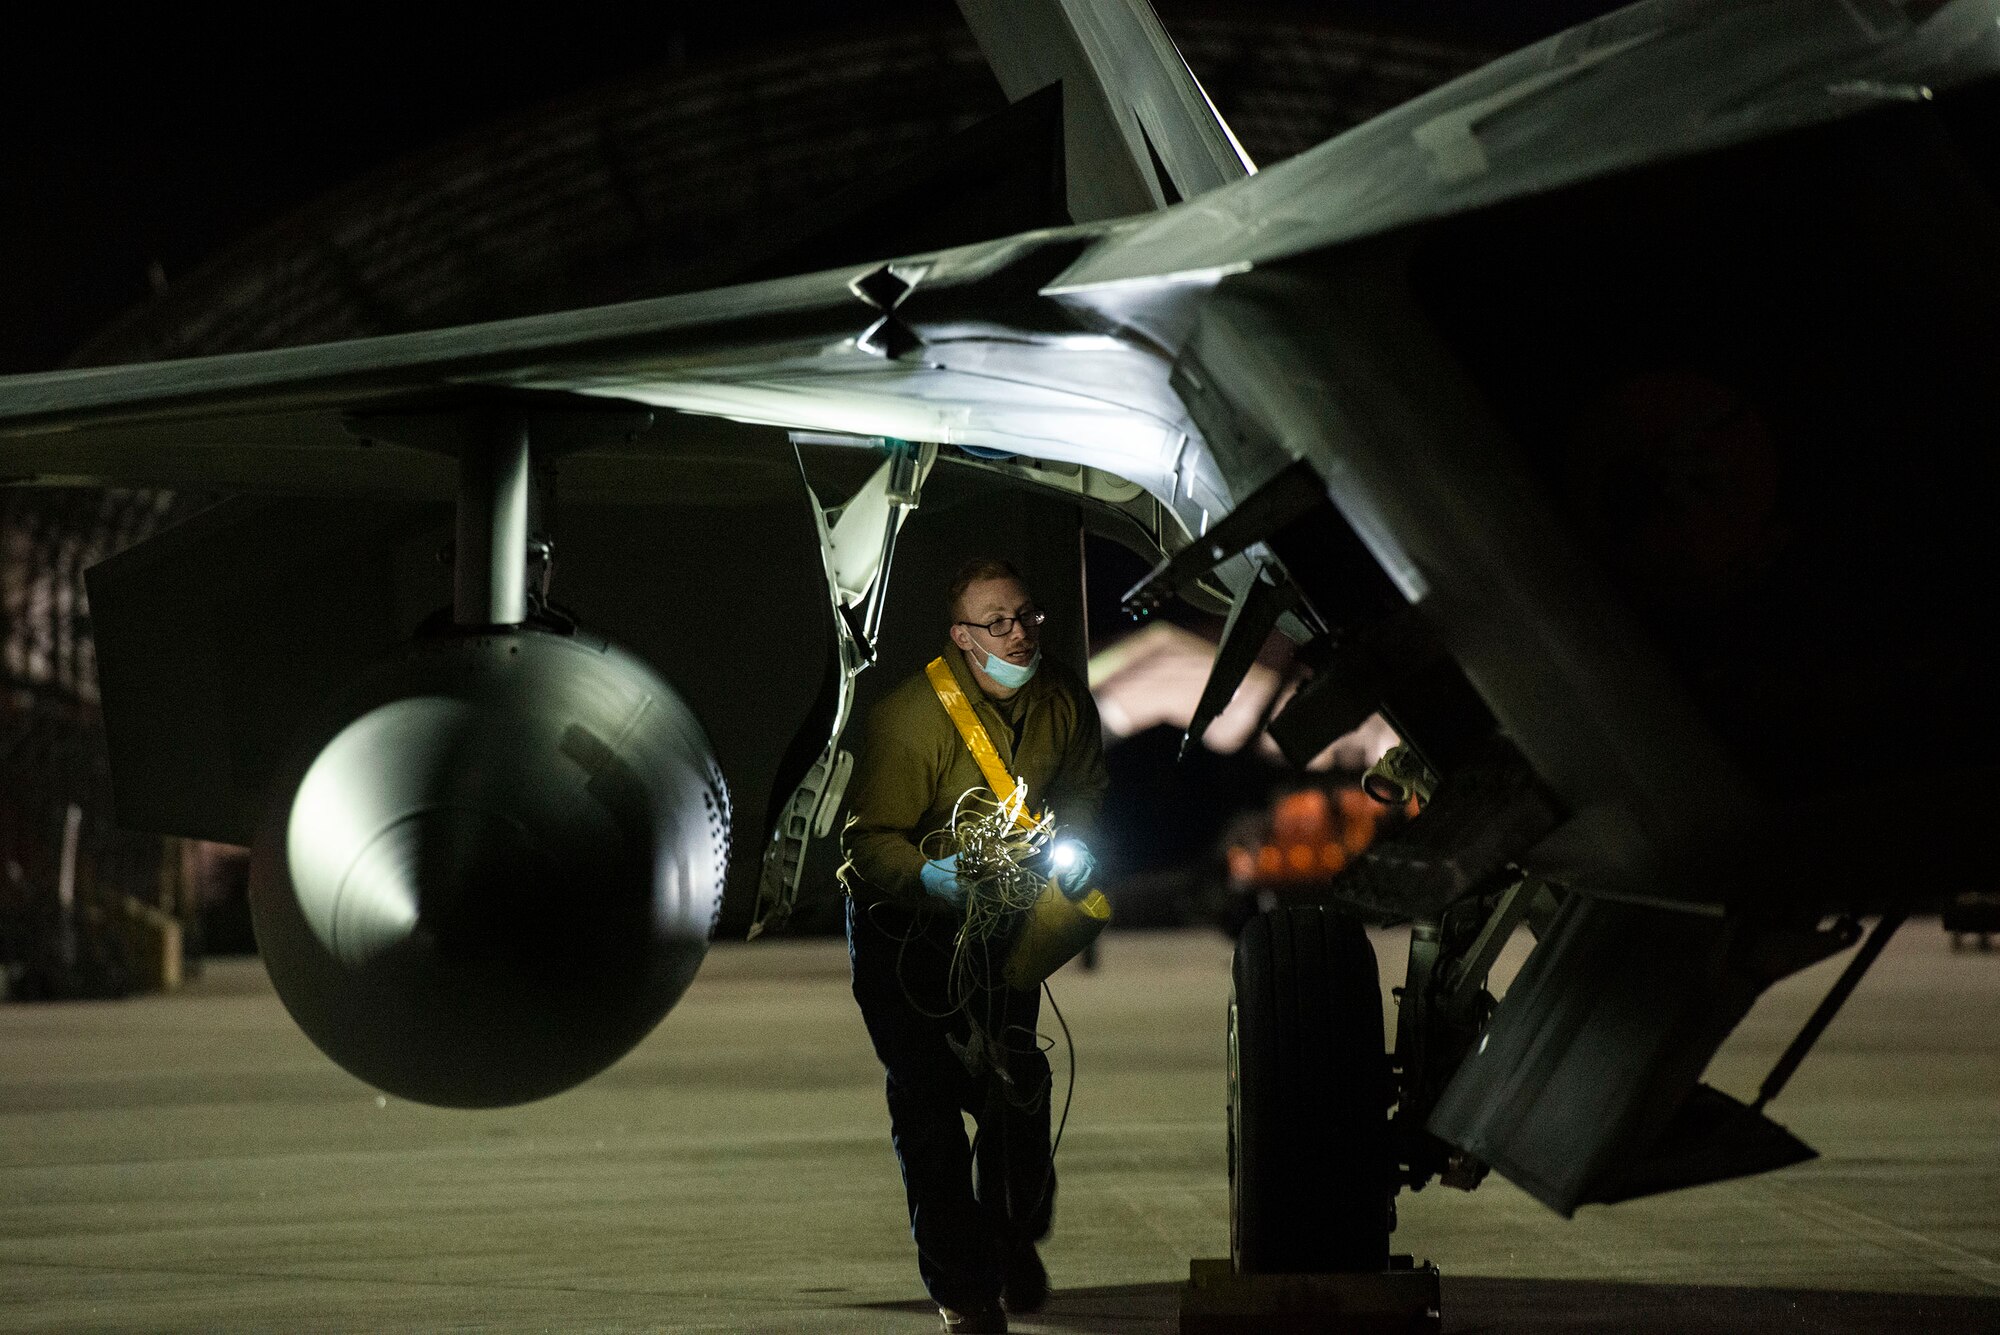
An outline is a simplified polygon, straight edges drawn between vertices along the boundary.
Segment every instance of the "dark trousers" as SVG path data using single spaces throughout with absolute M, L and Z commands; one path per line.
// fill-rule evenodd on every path
M 846 918 L 854 991 L 876 1053 L 884 1065 L 893 1144 L 900 1161 L 921 1277 L 934 1301 L 960 1311 L 991 1304 L 1000 1297 L 1009 1250 L 1043 1238 L 1049 1231 L 1055 1187 L 1050 1147 L 1050 1067 L 1035 1038 L 1040 992 L 979 989 L 968 1013 L 953 1006 L 950 969 L 957 923 L 946 914 L 919 914 L 887 905 L 861 905 L 849 899 Z M 973 1019 L 999 1049 L 975 1074 L 959 1052 L 972 1038 Z M 967 1142 L 962 1112 L 978 1121 L 976 1149 Z M 981 975 L 998 979 L 997 967 Z

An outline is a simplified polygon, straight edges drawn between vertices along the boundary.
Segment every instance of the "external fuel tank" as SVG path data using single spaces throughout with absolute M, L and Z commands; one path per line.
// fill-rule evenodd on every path
M 682 699 L 641 660 L 589 635 L 529 628 L 419 636 L 305 725 L 258 834 L 252 861 L 251 902 L 260 950 L 283 1002 L 313 1042 L 352 1074 L 392 1094 L 425 1103 L 466 1108 L 515 1104 L 562 1091 L 608 1067 L 650 1032 L 686 989 L 704 957 L 721 902 L 730 828 L 728 792 L 700 725 Z

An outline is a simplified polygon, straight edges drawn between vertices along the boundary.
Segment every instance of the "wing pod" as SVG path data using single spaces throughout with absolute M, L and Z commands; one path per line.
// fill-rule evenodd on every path
M 310 724 L 275 793 L 252 854 L 251 902 L 260 948 L 282 1001 L 313 1042 L 354 1075 L 401 1097 L 450 1107 L 502 1106 L 557 1093 L 608 1067 L 653 1029 L 695 977 L 719 911 L 730 835 L 727 791 L 702 731 L 678 695 L 636 658 L 591 638 L 526 628 L 420 640 L 381 666 Z

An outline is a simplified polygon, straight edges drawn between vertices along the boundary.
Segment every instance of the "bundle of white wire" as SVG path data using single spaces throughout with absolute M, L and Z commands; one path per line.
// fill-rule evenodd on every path
M 963 917 L 956 940 L 950 975 L 952 1000 L 963 1007 L 978 991 L 1000 989 L 1005 939 L 1045 890 L 1049 877 L 1036 867 L 1046 865 L 1045 855 L 1055 829 L 1053 812 L 1046 811 L 1031 823 L 1021 820 L 1027 798 L 1026 784 L 1017 781 L 1013 795 L 1003 800 L 984 787 L 969 789 L 956 801 L 949 824 L 926 840 L 925 856 L 940 859 L 955 855 L 958 878 L 966 890 Z
M 1004 1034 L 985 1034 L 978 997 L 1005 988 L 1002 971 L 1009 937 L 1046 888 L 1050 878 L 1035 867 L 1046 866 L 1055 830 L 1054 812 L 1046 810 L 1030 823 L 1020 819 L 1027 802 L 1027 785 L 1017 778 L 1013 795 L 1003 800 L 983 786 L 966 790 L 955 803 L 949 824 L 923 841 L 926 858 L 957 857 L 957 874 L 967 891 L 948 976 L 949 999 L 970 1024 L 974 1047 L 987 1049 L 994 1060 L 1007 1043 L 1024 1041 L 1048 1051 L 1054 1043 L 1028 1027 L 1011 1025 Z M 1003 1082 L 1005 1098 L 1019 1106 L 1031 1107 L 1052 1092 L 1046 1083 L 1035 1089 L 1014 1089 L 1003 1059 L 993 1067 Z M 1050 1153 L 1051 1167 L 1067 1121 L 1069 1100 L 1067 1096 Z M 1073 1097 L 1076 1073 L 1074 1045 L 1070 1045 L 1069 1096 Z M 1055 1013 L 1067 1039 L 1068 1029 L 1058 1008 Z

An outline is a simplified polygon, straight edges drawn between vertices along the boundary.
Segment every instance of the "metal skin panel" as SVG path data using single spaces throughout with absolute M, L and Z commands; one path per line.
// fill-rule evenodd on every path
M 1017 102 L 1056 82 L 1062 86 L 1065 125 L 1064 152 L 1071 217 L 1080 222 L 1122 217 L 1191 198 L 1244 177 L 1254 169 L 1148 5 L 1127 0 L 960 0 L 960 7 L 1010 100 Z
M 1729 948 L 1743 935 L 1735 922 L 1577 895 L 1570 899 L 1513 984 L 1477 1050 L 1463 1062 L 1428 1121 L 1432 1133 L 1472 1153 L 1559 1213 L 1569 1215 L 1581 1204 L 1602 1198 L 1660 1133 L 1722 1041 L 1767 981 L 1734 970 Z
M 1374 256 L 1355 253 L 1330 274 L 1252 274 L 1228 281 L 1208 306 L 1191 347 L 1237 371 L 1223 391 L 1319 472 L 1341 514 L 1456 659 L 1508 735 L 1574 812 L 1607 807 L 1623 822 L 1575 878 L 1596 890 L 1705 898 L 1707 888 L 1676 883 L 1666 870 L 1678 851 L 1724 836 L 1755 809 L 1731 762 L 1633 621 L 1551 517 L 1538 485 L 1518 467 L 1504 435 L 1455 372 L 1402 286 L 1400 257 L 1390 248 Z
M 1992 0 L 1957 0 L 1918 22 L 1889 0 L 1647 0 L 1522 49 L 1224 190 L 1129 225 L 1081 258 L 1052 288 L 1069 292 L 1237 270 L 1310 253 L 1420 222 L 1547 192 L 1650 162 L 1688 156 L 1901 102 L 1916 101 L 1993 72 L 2000 59 L 2000 33 Z

